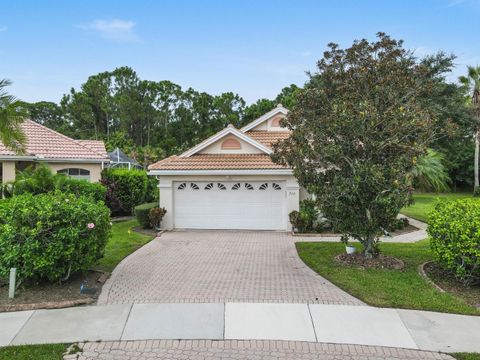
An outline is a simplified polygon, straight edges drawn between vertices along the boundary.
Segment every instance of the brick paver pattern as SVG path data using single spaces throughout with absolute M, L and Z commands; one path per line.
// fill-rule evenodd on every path
M 98 300 L 98 304 L 169 302 L 277 302 L 363 305 L 363 303 L 345 292 L 314 272 L 303 263 L 297 254 L 294 243 L 300 239 L 293 238 L 289 233 L 260 231 L 175 231 L 164 233 L 122 261 L 104 286 Z
M 369 346 L 281 341 L 233 341 L 187 340 L 152 340 L 144 341 L 102 342 L 80 344 L 83 352 L 65 356 L 63 360 L 132 360 L 155 359 L 221 360 L 272 360 L 276 359 L 303 360 L 403 360 L 425 359 L 452 360 L 451 356 L 438 353 L 414 350 Z

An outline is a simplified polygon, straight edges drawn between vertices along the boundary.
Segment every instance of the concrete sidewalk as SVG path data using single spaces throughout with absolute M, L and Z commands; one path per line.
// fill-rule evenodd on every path
M 0 313 L 0 346 L 15 344 L 65 343 L 73 342 L 166 339 L 252 340 L 277 340 L 366 345 L 448 352 L 480 352 L 480 317 L 408 310 L 386 309 L 362 306 L 309 304 L 251 303 L 184 303 L 170 304 L 127 304 L 81 307 L 65 309 Z

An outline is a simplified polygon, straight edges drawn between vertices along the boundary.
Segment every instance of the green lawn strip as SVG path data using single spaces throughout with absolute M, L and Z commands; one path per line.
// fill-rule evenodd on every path
M 424 310 L 463 314 L 480 315 L 480 311 L 454 296 L 446 293 L 441 293 L 427 283 L 418 273 L 418 266 L 422 263 L 431 259 L 428 241 L 424 240 L 420 242 L 411 244 L 381 244 L 382 253 L 402 259 L 405 263 L 405 268 L 402 272 L 397 270 L 367 269 L 363 270 L 338 264 L 334 259 L 336 255 L 345 252 L 345 246 L 339 243 L 323 242 L 301 242 L 296 244 L 299 255 L 304 262 L 315 271 L 352 295 L 373 306 Z M 359 244 L 354 245 L 360 248 Z
M 414 200 L 414 204 L 401 210 L 401 213 L 405 215 L 416 219 L 425 222 L 427 221 L 427 216 L 429 211 L 432 210 L 437 200 L 452 200 L 464 198 L 471 198 L 473 194 L 469 193 L 418 193 L 413 196 Z
M 449 355 L 453 356 L 455 359 L 462 360 L 480 360 L 480 353 L 454 353 Z
M 66 344 L 45 344 L 43 345 L 34 345 L 14 346 L 0 347 L 0 360 L 63 360 L 63 355 L 67 348 Z
M 137 220 L 129 220 L 127 221 L 114 222 L 112 226 L 112 233 L 105 249 L 105 255 L 99 262 L 95 269 L 111 272 L 117 265 L 120 261 L 133 252 L 153 239 L 155 237 L 136 232 L 132 230 L 133 227 L 138 226 Z

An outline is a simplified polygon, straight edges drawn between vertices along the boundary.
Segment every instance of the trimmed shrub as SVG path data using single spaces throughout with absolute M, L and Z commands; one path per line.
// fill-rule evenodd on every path
M 83 196 L 89 197 L 95 201 L 105 201 L 106 189 L 102 184 L 96 183 L 91 183 L 85 180 L 74 179 L 62 174 L 53 174 L 50 169 L 45 166 L 40 166 L 34 169 L 29 168 L 19 173 L 15 181 L 6 184 L 4 188 L 5 197 L 9 198 L 15 196 L 29 193 L 34 195 L 52 192 L 59 190 L 63 192 L 71 193 L 78 197 Z
M 70 193 L 78 197 L 83 196 L 91 199 L 96 202 L 101 201 L 105 201 L 106 195 L 106 187 L 99 183 L 91 183 L 85 180 L 73 179 L 68 177 L 60 174 L 56 182 L 56 189 L 57 189 L 63 192 Z
M 0 278 L 7 279 L 10 268 L 16 267 L 19 281 L 28 280 L 36 281 L 47 280 L 51 282 L 65 280 L 72 274 L 79 271 L 88 269 L 98 261 L 103 255 L 110 231 L 110 218 L 109 209 L 101 202 L 93 202 L 90 198 L 79 196 L 58 192 L 37 195 L 27 194 L 16 196 L 0 203 Z
M 140 225 L 144 228 L 151 228 L 151 225 L 149 217 L 150 210 L 154 208 L 158 208 L 158 204 L 157 202 L 153 202 L 151 203 L 147 203 L 139 205 L 134 208 L 134 212 L 137 219 Z
M 107 190 L 106 197 L 106 204 L 111 210 L 113 215 L 130 215 L 133 213 L 134 207 L 145 202 L 148 179 L 146 172 L 142 170 L 114 169 L 109 168 L 102 171 L 102 184 L 106 186 Z
M 159 189 L 158 187 L 159 183 L 157 178 L 153 176 L 148 176 L 147 187 L 146 195 L 144 201 L 147 202 L 159 202 Z
M 454 201 L 437 203 L 433 211 L 430 212 L 427 231 L 430 237 L 430 245 L 433 253 L 437 261 L 443 268 L 452 272 L 464 285 L 468 286 L 479 281 L 480 277 L 480 201 L 475 199 L 461 199 Z
M 294 228 L 296 228 L 300 233 L 305 232 L 321 232 L 323 229 L 323 222 L 319 222 L 319 212 L 316 204 L 314 200 L 306 199 L 300 202 L 300 211 L 292 211 L 289 215 L 290 222 Z
M 151 209 L 150 208 L 149 215 L 150 224 L 154 229 L 159 230 L 160 228 L 161 222 L 167 211 L 164 207 L 162 208 L 156 207 Z

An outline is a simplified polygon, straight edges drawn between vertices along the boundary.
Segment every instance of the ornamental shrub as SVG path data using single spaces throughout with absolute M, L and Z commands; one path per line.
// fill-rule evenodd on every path
M 167 211 L 164 207 L 160 208 L 159 207 L 155 207 L 151 209 L 150 208 L 149 215 L 150 224 L 154 229 L 159 230 L 160 228 L 161 222 Z
M 96 183 L 91 183 L 86 180 L 82 180 L 71 178 L 63 174 L 53 174 L 49 168 L 45 166 L 40 166 L 34 169 L 30 167 L 19 173 L 14 181 L 6 184 L 4 188 L 4 194 L 7 198 L 18 195 L 29 193 L 34 195 L 39 194 L 53 192 L 57 190 L 64 192 L 71 193 L 77 196 L 85 196 L 91 198 L 95 201 L 105 201 L 106 189 L 102 184 Z
M 16 267 L 19 281 L 28 280 L 40 281 L 46 280 L 51 282 L 65 280 L 72 274 L 79 271 L 88 269 L 98 261 L 103 255 L 110 231 L 110 218 L 109 209 L 101 202 L 95 202 L 84 196 L 77 197 L 72 194 L 58 192 L 35 195 L 30 194 L 18 195 L 0 203 L 0 278 L 7 279 L 10 268 Z
M 56 183 L 56 188 L 62 192 L 71 193 L 78 197 L 83 196 L 91 199 L 96 202 L 101 201 L 105 201 L 106 193 L 106 187 L 99 183 L 92 183 L 85 180 L 82 180 L 70 178 L 64 175 L 59 174 Z
M 101 183 L 106 186 L 107 190 L 106 197 L 106 204 L 111 210 L 113 215 L 130 215 L 133 213 L 134 207 L 145 202 L 147 191 L 148 178 L 146 172 L 142 170 L 116 169 L 109 168 L 102 171 L 102 178 Z
M 134 208 L 134 212 L 137 219 L 140 225 L 144 228 L 151 228 L 151 226 L 149 216 L 150 210 L 156 207 L 158 207 L 158 203 L 157 202 L 153 202 L 151 203 L 147 203 L 139 205 Z
M 463 284 L 467 286 L 480 281 L 480 201 L 475 199 L 461 199 L 453 201 L 437 203 L 433 211 L 430 212 L 427 231 L 430 237 L 430 244 L 432 251 L 438 262 L 443 268 L 452 272 Z

